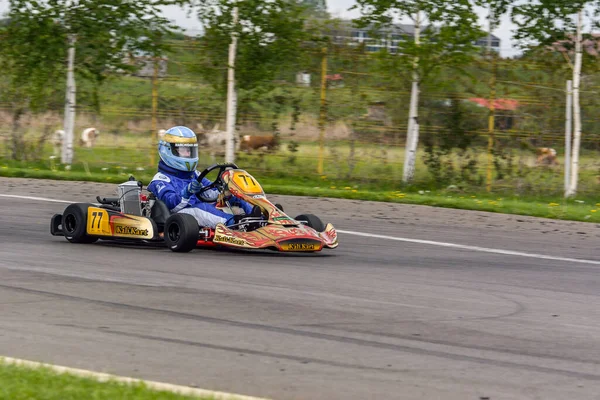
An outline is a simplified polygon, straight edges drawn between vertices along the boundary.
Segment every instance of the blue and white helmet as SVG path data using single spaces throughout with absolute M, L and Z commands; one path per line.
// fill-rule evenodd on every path
M 167 130 L 159 142 L 158 149 L 160 158 L 164 163 L 173 168 L 182 171 L 195 171 L 198 163 L 198 147 L 196 134 L 189 128 L 182 126 L 176 126 Z

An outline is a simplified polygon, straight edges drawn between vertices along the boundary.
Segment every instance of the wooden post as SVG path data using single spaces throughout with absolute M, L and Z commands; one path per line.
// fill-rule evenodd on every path
M 318 166 L 317 170 L 318 174 L 323 174 L 324 143 L 325 130 L 326 124 L 327 106 L 326 102 L 327 90 L 327 49 L 325 46 L 322 50 L 321 79 L 320 107 L 319 130 L 319 153 Z
M 488 147 L 487 151 L 488 157 L 487 161 L 486 186 L 487 192 L 491 192 L 492 184 L 493 161 L 493 157 L 495 138 L 494 126 L 495 124 L 495 108 L 496 86 L 497 63 L 495 55 L 491 55 L 492 59 L 492 74 L 490 80 L 489 114 L 488 121 Z
M 158 80 L 159 66 L 160 58 L 156 57 L 154 59 L 152 85 L 152 100 L 151 123 L 151 141 L 152 145 L 151 154 L 151 165 L 154 166 L 156 162 L 156 156 L 158 143 L 157 122 L 157 114 L 158 92 L 157 88 L 158 84 Z

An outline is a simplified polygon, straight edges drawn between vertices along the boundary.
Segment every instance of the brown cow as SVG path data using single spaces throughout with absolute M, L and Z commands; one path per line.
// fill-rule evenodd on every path
M 557 154 L 556 150 L 552 148 L 543 147 L 541 148 L 537 148 L 536 151 L 537 158 L 536 159 L 536 165 L 541 166 L 554 166 L 559 165 L 557 158 Z
M 242 139 L 241 146 L 241 150 L 247 151 L 256 150 L 273 150 L 277 149 L 279 144 L 277 138 L 271 135 L 259 136 L 244 135 Z

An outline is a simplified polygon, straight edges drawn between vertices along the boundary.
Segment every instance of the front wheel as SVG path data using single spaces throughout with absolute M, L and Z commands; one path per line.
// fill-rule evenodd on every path
M 325 226 L 321 219 L 315 215 L 311 214 L 301 214 L 303 215 L 298 215 L 295 219 L 295 220 L 301 222 L 299 221 L 305 222 L 308 226 L 312 228 L 318 232 L 322 232 L 325 230 Z
M 173 252 L 188 252 L 194 249 L 197 244 L 199 233 L 199 227 L 196 219 L 192 215 L 179 213 L 176 213 L 169 216 L 169 217 L 165 223 L 164 232 L 164 238 L 167 245 Z
M 76 203 L 68 206 L 65 210 L 62 216 L 62 231 L 67 240 L 73 243 L 93 243 L 99 239 L 96 237 L 89 236 L 86 231 L 87 227 L 87 214 L 90 204 Z

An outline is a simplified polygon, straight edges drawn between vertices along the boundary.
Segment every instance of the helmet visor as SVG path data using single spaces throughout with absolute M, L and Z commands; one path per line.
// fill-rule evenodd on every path
M 194 159 L 198 157 L 198 148 L 197 144 L 181 143 L 175 143 L 171 145 L 171 150 L 173 155 L 177 157 L 185 158 Z

